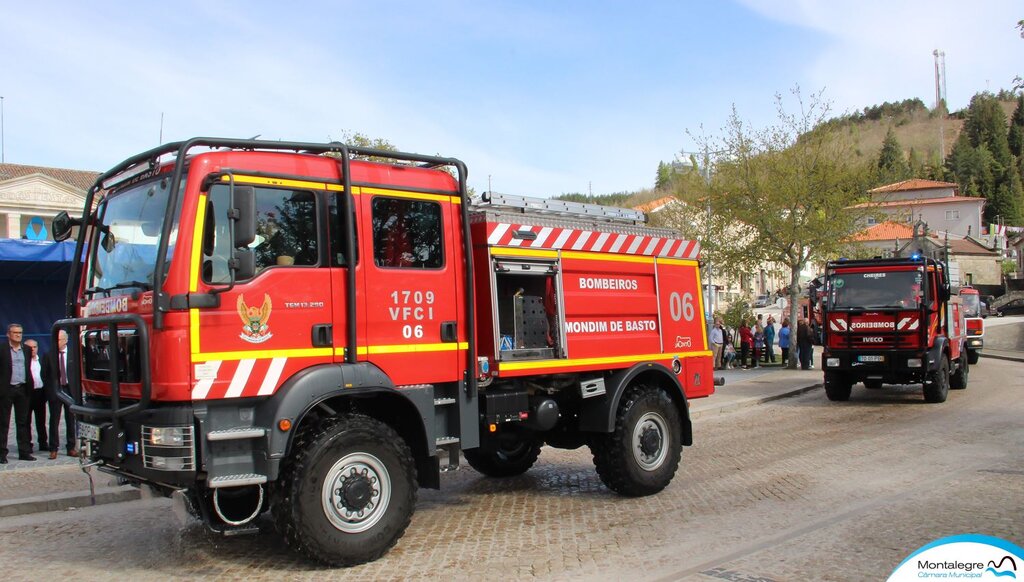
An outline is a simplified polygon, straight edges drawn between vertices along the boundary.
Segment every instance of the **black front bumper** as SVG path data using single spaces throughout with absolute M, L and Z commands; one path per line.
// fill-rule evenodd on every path
M 826 374 L 831 373 L 840 374 L 854 382 L 868 380 L 878 380 L 890 384 L 909 384 L 925 382 L 931 367 L 927 352 L 896 351 L 866 351 L 826 350 L 821 358 L 822 366 Z M 911 360 L 920 360 L 920 366 L 908 365 Z

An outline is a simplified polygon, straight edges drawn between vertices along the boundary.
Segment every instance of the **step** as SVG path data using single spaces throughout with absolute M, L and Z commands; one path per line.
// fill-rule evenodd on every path
M 436 439 L 436 446 L 440 447 L 459 443 L 460 439 L 458 437 L 448 436 L 443 436 Z
M 437 406 L 447 405 L 454 404 L 457 402 L 455 398 L 434 398 L 434 405 Z
M 217 430 L 209 432 L 206 437 L 208 441 L 221 441 L 245 439 L 262 438 L 266 433 L 266 429 L 259 427 L 239 427 L 236 428 Z
M 240 474 L 236 475 L 230 475 L 215 477 L 209 480 L 208 487 L 213 488 L 233 487 L 250 485 L 263 484 L 268 480 L 266 475 L 248 474 Z

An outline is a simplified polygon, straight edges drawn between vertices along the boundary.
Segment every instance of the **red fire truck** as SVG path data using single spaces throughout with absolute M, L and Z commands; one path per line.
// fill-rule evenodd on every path
M 53 227 L 64 238 L 78 225 L 77 264 L 68 285 L 68 317 L 54 325 L 74 336 L 72 392 L 61 395 L 78 417 L 83 459 L 127 481 L 173 496 L 217 532 L 246 533 L 266 508 L 289 545 L 325 564 L 348 565 L 376 559 L 396 543 L 410 522 L 419 487 L 439 488 L 441 468 L 458 464 L 460 451 L 479 472 L 494 478 L 521 474 L 534 464 L 544 444 L 561 448 L 590 447 L 600 479 L 611 489 L 628 497 L 654 494 L 668 485 L 692 436 L 687 400 L 712 394 L 715 380 L 705 329 L 696 243 L 645 225 L 641 212 L 492 195 L 477 205 L 467 197 L 465 165 L 454 159 L 327 144 L 198 138 L 137 154 L 101 176 L 88 194 L 81 222 L 58 216 Z
M 969 361 L 971 365 L 977 364 L 980 358 L 980 354 L 984 346 L 984 333 L 985 333 L 981 299 L 978 290 L 972 287 L 962 287 L 959 292 L 966 320 L 967 341 L 966 346 Z
M 908 258 L 830 261 L 826 268 L 826 292 L 823 317 L 823 362 L 825 391 L 830 400 L 848 401 L 853 383 L 863 382 L 867 388 L 880 388 L 883 383 L 898 384 L 922 383 L 926 402 L 945 402 L 950 388 L 963 389 L 967 387 L 969 364 L 965 344 L 965 323 L 959 297 L 951 297 L 947 270 L 942 262 L 916 255 Z

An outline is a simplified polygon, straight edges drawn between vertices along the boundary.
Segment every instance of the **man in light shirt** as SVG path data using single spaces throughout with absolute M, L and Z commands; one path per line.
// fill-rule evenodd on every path
M 724 333 L 722 327 L 723 324 L 721 318 L 715 318 L 713 327 L 711 331 L 709 340 L 711 343 L 711 347 L 713 355 L 713 365 L 714 369 L 718 369 L 722 366 L 721 358 L 724 341 Z
M 7 335 L 8 341 L 0 345 L 0 464 L 8 464 L 8 435 L 12 408 L 13 408 L 18 446 L 18 460 L 29 461 L 37 460 L 32 454 L 31 431 L 29 426 L 30 408 L 29 404 L 32 382 L 29 357 L 26 356 L 22 343 L 23 329 L 19 323 L 8 324 Z
M 42 376 L 42 364 L 37 341 L 33 339 L 27 339 L 23 343 L 27 349 L 26 354 L 30 359 L 30 370 L 33 386 L 30 397 L 30 415 L 35 419 L 36 439 L 39 452 L 48 451 L 46 417 L 48 404 Z

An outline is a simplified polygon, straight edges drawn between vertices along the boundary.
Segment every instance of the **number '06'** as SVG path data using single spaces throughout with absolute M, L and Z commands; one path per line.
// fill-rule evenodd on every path
M 424 337 L 424 330 L 422 325 L 404 325 L 402 329 L 402 334 L 405 339 L 410 339 L 414 338 L 419 339 Z
M 686 293 L 681 296 L 677 291 L 670 294 L 669 301 L 670 312 L 671 318 L 675 321 L 682 319 L 691 322 L 694 318 L 695 312 L 693 304 L 693 295 L 690 293 Z

